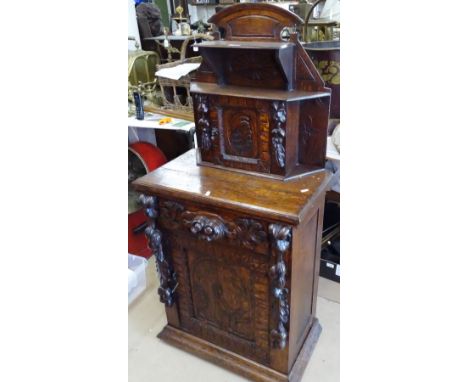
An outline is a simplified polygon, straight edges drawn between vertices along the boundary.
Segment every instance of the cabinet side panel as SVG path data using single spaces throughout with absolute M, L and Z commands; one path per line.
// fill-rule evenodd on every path
M 288 116 L 286 130 L 286 170 L 287 176 L 295 168 L 298 163 L 298 151 L 297 144 L 299 137 L 299 112 L 300 108 L 299 102 L 289 102 L 288 105 L 287 114 Z
M 319 207 L 318 214 L 317 212 L 318 217 L 317 221 L 318 223 L 318 227 L 316 233 L 316 240 L 315 251 L 316 255 L 314 261 L 315 261 L 313 282 L 314 282 L 312 298 L 312 309 L 311 313 L 314 318 L 316 314 L 317 294 L 318 290 L 319 274 L 320 268 L 321 246 L 322 235 L 323 225 L 323 220 L 325 200 L 325 192 L 317 202 Z
M 313 322 L 314 307 L 316 290 L 314 288 L 316 280 L 316 260 L 320 255 L 317 251 L 317 243 L 320 211 L 316 208 L 310 220 L 296 228 L 293 235 L 291 290 L 290 336 L 289 343 L 289 370 L 291 369 Z
M 301 105 L 299 123 L 299 150 L 298 159 L 299 163 L 307 166 L 313 169 L 317 169 L 324 168 L 325 164 L 326 148 L 329 110 L 330 104 L 330 97 L 324 97 L 315 99 L 303 101 Z

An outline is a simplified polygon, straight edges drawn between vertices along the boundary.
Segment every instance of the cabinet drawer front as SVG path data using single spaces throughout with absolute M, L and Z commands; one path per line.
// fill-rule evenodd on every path
M 268 223 L 261 220 L 233 212 L 223 211 L 207 207 L 203 208 L 187 203 L 165 200 L 161 199 L 159 203 L 160 209 L 160 215 L 157 223 L 163 228 L 167 230 L 177 230 L 180 234 L 189 236 L 203 242 L 214 243 L 221 243 L 224 245 L 243 248 L 244 250 L 251 251 L 269 256 L 268 229 Z
M 270 300 L 268 271 L 269 267 L 268 258 L 242 248 L 230 247 L 215 242 L 209 243 L 183 234 L 178 235 L 176 230 L 168 233 L 175 270 L 178 276 L 178 306 L 181 327 L 189 332 L 218 345 L 264 364 L 269 364 L 269 312 Z

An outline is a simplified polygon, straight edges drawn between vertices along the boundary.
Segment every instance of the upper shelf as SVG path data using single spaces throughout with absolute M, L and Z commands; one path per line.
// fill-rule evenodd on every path
M 216 75 L 219 85 L 248 85 L 252 87 L 261 87 L 280 88 L 288 90 L 294 89 L 295 85 L 294 71 L 296 44 L 289 42 L 267 41 L 213 40 L 194 45 L 200 49 L 202 57 L 206 63 Z
M 295 44 L 287 42 L 277 42 L 273 41 L 269 42 L 247 41 L 217 40 L 212 41 L 207 41 L 197 44 L 193 45 L 200 48 L 217 48 L 240 49 L 268 50 L 280 50 L 284 49 L 293 48 Z
M 190 86 L 190 91 L 194 93 L 219 95 L 226 96 L 237 97 L 252 98 L 283 101 L 289 102 L 330 96 L 330 93 L 326 92 L 312 92 L 300 90 L 295 90 L 289 91 L 273 89 L 259 88 L 248 88 L 240 86 L 235 86 L 229 85 L 221 86 L 217 84 L 196 82 L 192 82 Z

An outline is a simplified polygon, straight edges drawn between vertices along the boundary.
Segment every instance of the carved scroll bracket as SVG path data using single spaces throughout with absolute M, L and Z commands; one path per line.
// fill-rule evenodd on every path
M 286 274 L 287 272 L 284 257 L 290 246 L 291 240 L 291 229 L 290 227 L 277 224 L 270 224 L 269 231 L 271 238 L 273 251 L 276 256 L 276 263 L 270 268 L 270 276 L 272 280 L 274 298 L 278 299 L 279 312 L 278 319 L 278 328 L 271 331 L 271 337 L 273 346 L 281 349 L 285 348 L 288 336 L 289 309 L 288 298 L 289 291 L 286 287 Z
M 146 236 L 148 240 L 148 245 L 155 257 L 157 270 L 159 274 L 160 282 L 160 287 L 158 288 L 158 292 L 161 302 L 170 308 L 174 303 L 174 293 L 178 285 L 175 273 L 169 261 L 165 256 L 162 246 L 162 236 L 161 232 L 156 225 L 156 220 L 158 216 L 157 205 L 157 198 L 153 196 L 140 195 L 139 201 L 144 207 L 145 213 L 149 220 L 149 223 L 145 231 Z
M 272 145 L 274 150 L 275 158 L 277 163 L 280 168 L 285 168 L 285 152 L 284 141 L 286 133 L 285 129 L 286 117 L 286 106 L 285 102 L 273 102 L 273 119 L 275 125 L 271 132 L 272 136 Z

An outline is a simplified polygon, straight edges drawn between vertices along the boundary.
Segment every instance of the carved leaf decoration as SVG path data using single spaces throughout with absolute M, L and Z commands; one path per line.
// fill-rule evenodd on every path
M 275 244 L 278 250 L 282 252 L 286 251 L 289 247 L 291 239 L 291 228 L 287 226 L 285 226 L 278 224 L 271 224 L 269 228 L 270 232 L 270 234 L 274 237 L 275 241 Z
M 196 96 L 198 106 L 197 107 L 197 111 L 201 114 L 207 113 L 208 111 L 208 107 L 207 98 L 206 96 L 202 96 L 198 94 Z
M 211 145 L 212 139 L 211 141 L 210 131 L 208 127 L 204 127 L 202 131 L 202 137 L 201 148 L 206 151 L 210 150 L 211 149 Z
M 211 130 L 211 138 L 212 142 L 214 142 L 219 133 L 218 128 L 214 127 L 212 127 Z
M 286 112 L 284 108 L 284 105 L 282 105 L 282 107 L 278 109 L 275 115 L 275 119 L 277 122 L 282 124 L 286 122 Z
M 279 167 L 284 168 L 285 166 L 285 149 L 283 145 L 283 139 L 276 136 L 272 138 L 272 142 L 274 149 L 275 154 L 275 158 L 279 166 Z M 273 129 L 273 134 L 275 134 L 275 130 L 278 135 L 279 136 L 283 136 L 284 138 L 284 132 L 285 131 L 281 130 Z
M 203 129 L 205 129 L 209 128 L 209 124 L 207 120 L 204 118 L 200 118 L 198 121 L 199 126 Z
M 231 224 L 231 228 L 230 237 L 238 241 L 247 248 L 252 249 L 258 244 L 265 242 L 267 238 L 267 234 L 264 229 L 262 224 L 257 221 L 253 219 L 245 218 L 236 219 L 235 224 Z
M 239 219 L 238 222 L 239 226 L 244 229 L 243 231 L 248 233 L 248 238 L 253 242 L 257 244 L 266 241 L 267 235 L 263 228 L 262 224 L 252 219 Z
M 191 233 L 195 235 L 200 239 L 210 242 L 223 238 L 226 232 L 226 228 L 222 219 L 215 215 L 210 215 L 210 216 L 192 213 L 192 212 L 187 211 L 182 214 L 182 218 L 185 226 L 189 228 Z

